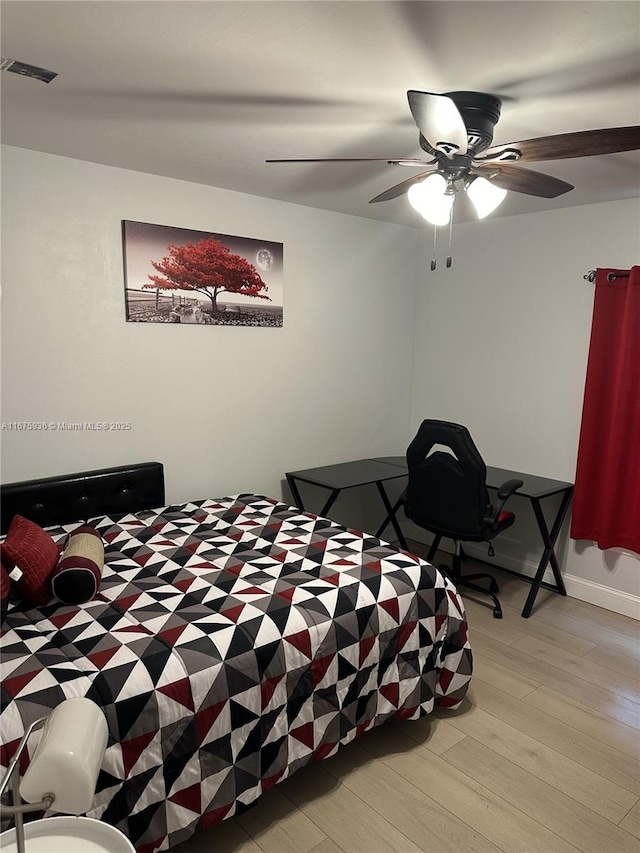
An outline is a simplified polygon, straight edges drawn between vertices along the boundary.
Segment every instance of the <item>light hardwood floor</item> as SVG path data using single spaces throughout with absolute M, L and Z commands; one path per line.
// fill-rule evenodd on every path
M 306 767 L 267 793 L 253 809 L 190 839 L 171 853 L 468 853 L 640 853 L 640 622 L 575 600 L 542 590 L 529 620 L 519 616 L 530 586 L 498 571 L 504 620 L 493 620 L 491 609 L 475 593 L 463 589 L 475 662 L 474 675 L 464 707 L 455 712 L 438 711 L 431 719 L 387 724 L 368 733 L 326 761 Z

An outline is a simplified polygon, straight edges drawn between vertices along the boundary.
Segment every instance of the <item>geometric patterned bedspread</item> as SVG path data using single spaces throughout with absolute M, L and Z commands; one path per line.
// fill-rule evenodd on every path
M 241 495 L 141 512 L 115 520 L 105 517 L 91 521 L 105 539 L 105 569 L 97 598 L 79 607 L 56 605 L 11 610 L 2 629 L 2 763 L 5 767 L 26 727 L 66 697 L 87 696 L 104 708 L 110 735 L 91 815 L 121 828 L 141 853 L 170 849 L 196 832 L 243 810 L 268 789 L 310 761 L 328 757 L 357 736 L 391 718 L 418 719 L 437 706 L 456 708 L 465 695 L 473 667 L 462 603 L 453 586 L 434 567 L 371 536 L 261 496 Z M 78 525 L 50 530 L 55 539 Z

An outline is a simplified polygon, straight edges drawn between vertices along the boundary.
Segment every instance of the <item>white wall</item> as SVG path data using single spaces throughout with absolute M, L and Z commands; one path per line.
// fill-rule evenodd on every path
M 453 266 L 430 273 L 428 247 L 423 248 L 422 274 L 419 282 L 411 423 L 413 435 L 424 417 L 446 418 L 467 425 L 488 464 L 574 482 L 594 287 L 582 277 L 591 269 L 608 266 L 625 268 L 638 263 L 640 255 L 640 208 L 636 199 L 528 215 L 487 220 L 454 226 Z M 603 552 L 589 544 L 569 541 L 565 530 L 560 549 L 569 592 L 579 597 L 606 595 L 607 588 L 620 592 L 608 601 L 637 611 L 637 600 L 628 597 L 640 593 L 640 561 L 637 555 L 614 550 Z M 519 501 L 513 507 L 519 516 L 516 525 L 494 543 L 506 566 L 525 560 L 536 565 L 540 552 L 535 522 L 527 501 Z
M 418 231 L 410 229 L 7 146 L 3 150 L 3 296 L 2 421 L 131 421 L 130 432 L 2 432 L 2 482 L 146 460 L 164 461 L 169 501 L 250 491 L 280 496 L 284 471 L 332 462 L 398 452 L 408 441 Z M 284 242 L 284 328 L 276 329 L 125 323 L 121 222 L 123 218 Z

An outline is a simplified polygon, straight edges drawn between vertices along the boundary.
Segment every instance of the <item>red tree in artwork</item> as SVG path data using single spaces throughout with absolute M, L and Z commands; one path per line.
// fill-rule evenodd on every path
M 240 256 L 233 253 L 219 241 L 211 237 L 194 244 L 188 243 L 179 246 L 171 245 L 167 246 L 169 254 L 159 262 L 151 261 L 153 266 L 162 276 L 148 275 L 153 284 L 145 284 L 144 288 L 157 288 L 165 290 L 176 290 L 194 291 L 210 297 L 213 312 L 217 311 L 217 298 L 220 293 L 225 292 L 270 300 L 266 294 L 267 286 L 258 273 L 253 265 Z

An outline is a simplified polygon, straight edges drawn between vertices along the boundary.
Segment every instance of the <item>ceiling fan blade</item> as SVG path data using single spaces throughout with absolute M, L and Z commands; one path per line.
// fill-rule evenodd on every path
M 479 174 L 491 181 L 495 185 L 504 189 L 545 198 L 554 198 L 572 190 L 574 186 L 557 178 L 536 171 L 523 168 L 519 166 L 502 164 L 484 164 L 473 168 L 473 174 Z
M 406 193 L 411 186 L 424 178 L 428 175 L 433 174 L 433 170 L 419 173 L 381 193 L 369 201 L 369 203 L 375 203 L 394 199 Z
M 566 159 L 607 154 L 640 149 L 640 126 L 631 126 L 583 131 L 536 138 L 493 147 L 484 152 L 482 160 L 499 157 L 505 150 L 510 149 L 520 151 L 522 155 L 517 162 L 531 162 L 547 160 Z
M 397 158 L 393 159 L 385 158 L 317 158 L 315 159 L 269 159 L 264 162 L 269 163 L 310 163 L 333 162 L 377 162 L 386 163 L 392 165 L 427 165 L 431 162 L 436 161 L 428 161 L 418 158 Z
M 409 90 L 407 94 L 410 110 L 417 126 L 423 136 L 431 147 L 450 156 L 454 154 L 465 154 L 467 150 L 467 130 L 462 117 L 454 101 L 447 96 L 413 90 Z

